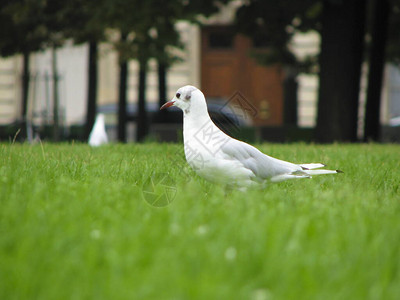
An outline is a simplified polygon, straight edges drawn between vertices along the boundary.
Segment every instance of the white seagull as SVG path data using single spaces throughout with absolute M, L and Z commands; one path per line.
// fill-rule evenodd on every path
M 274 158 L 263 153 L 251 145 L 228 136 L 215 125 L 208 114 L 206 101 L 202 92 L 194 86 L 187 85 L 178 89 L 174 98 L 170 101 L 165 103 L 160 109 L 164 109 L 173 106 L 179 107 L 184 112 L 184 126 L 183 131 L 185 156 L 188 163 L 198 175 L 212 182 L 222 184 L 228 187 L 245 190 L 250 186 L 299 178 L 309 178 L 313 175 L 342 173 L 340 170 L 334 170 L 318 169 L 326 166 L 324 164 L 318 163 L 296 164 Z
M 93 147 L 95 147 L 99 146 L 103 144 L 107 144 L 108 142 L 108 137 L 105 128 L 105 124 L 104 115 L 102 114 L 98 114 L 92 130 L 89 136 L 89 145 Z

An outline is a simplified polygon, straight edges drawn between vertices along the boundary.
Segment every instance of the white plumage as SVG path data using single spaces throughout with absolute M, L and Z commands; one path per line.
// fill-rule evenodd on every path
M 92 130 L 89 136 L 89 145 L 95 147 L 108 143 L 108 137 L 105 128 L 105 124 L 104 115 L 102 114 L 98 114 Z
M 192 86 L 184 86 L 178 90 L 174 98 L 170 101 L 164 104 L 160 109 L 175 106 L 179 107 L 184 112 L 184 127 L 183 132 L 184 136 L 185 154 L 188 163 L 196 172 L 199 175 L 210 181 L 241 189 L 245 189 L 253 185 L 268 182 L 278 182 L 290 179 L 301 178 L 311 178 L 312 175 L 329 174 L 334 174 L 342 171 L 318 169 L 326 166 L 320 163 L 296 164 L 274 158 L 263 153 L 251 145 L 230 137 L 220 130 L 213 122 L 208 113 L 206 101 L 202 92 L 198 89 Z

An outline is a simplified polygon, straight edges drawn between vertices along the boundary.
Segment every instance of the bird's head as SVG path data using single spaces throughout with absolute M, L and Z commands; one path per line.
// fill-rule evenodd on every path
M 201 108 L 207 107 L 203 93 L 197 88 L 191 85 L 187 85 L 178 89 L 173 99 L 167 102 L 162 106 L 161 106 L 160 110 L 167 108 L 171 106 L 175 106 L 181 109 L 184 113 L 188 113 L 192 109 L 198 110 Z

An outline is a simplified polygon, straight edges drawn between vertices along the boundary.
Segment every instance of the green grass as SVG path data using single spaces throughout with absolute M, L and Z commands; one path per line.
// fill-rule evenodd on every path
M 344 170 L 344 174 L 328 175 L 276 184 L 261 190 L 252 190 L 245 193 L 235 191 L 226 196 L 223 188 L 204 181 L 193 174 L 184 163 L 182 145 L 169 144 L 113 145 L 92 149 L 86 145 L 50 144 L 37 145 L 1 144 L 0 149 L 0 299 L 302 299 L 400 299 L 400 145 L 349 145 L 263 144 L 257 146 L 270 155 L 295 162 L 323 162 L 332 168 Z M 142 198 L 142 187 L 153 173 L 167 173 L 176 184 L 176 196 L 170 205 L 160 208 L 151 206 Z

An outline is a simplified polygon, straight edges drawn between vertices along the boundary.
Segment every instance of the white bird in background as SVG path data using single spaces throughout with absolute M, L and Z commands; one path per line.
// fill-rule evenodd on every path
M 251 186 L 269 182 L 278 182 L 290 179 L 303 178 L 309 178 L 313 175 L 342 173 L 338 170 L 332 170 L 318 169 L 326 166 L 320 163 L 297 164 L 291 163 L 268 156 L 249 144 L 230 137 L 220 130 L 213 122 L 208 113 L 206 101 L 202 92 L 194 86 L 187 85 L 179 89 L 173 99 L 163 105 L 160 109 L 164 109 L 173 106 L 179 107 L 184 112 L 184 126 L 183 130 L 184 140 L 184 150 L 187 162 L 198 175 L 212 182 L 218 183 L 233 188 L 244 190 Z
M 89 145 L 95 147 L 108 143 L 108 137 L 105 128 L 105 124 L 104 115 L 102 114 L 98 114 L 92 130 L 89 136 Z

